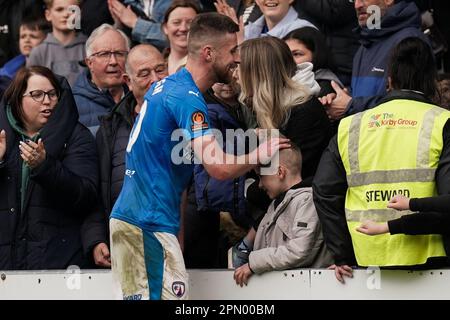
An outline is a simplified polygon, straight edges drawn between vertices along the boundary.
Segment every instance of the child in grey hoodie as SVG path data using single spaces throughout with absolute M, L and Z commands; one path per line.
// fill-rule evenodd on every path
M 52 24 L 52 33 L 49 33 L 43 43 L 33 49 L 27 62 L 27 66 L 39 65 L 47 67 L 57 74 L 66 77 L 71 86 L 74 84 L 77 77 L 84 69 L 79 64 L 85 57 L 85 44 L 87 37 L 80 33 L 77 33 L 74 27 L 74 18 L 73 14 L 75 6 L 79 6 L 80 0 L 45 0 L 46 7 L 45 14 L 46 19 Z

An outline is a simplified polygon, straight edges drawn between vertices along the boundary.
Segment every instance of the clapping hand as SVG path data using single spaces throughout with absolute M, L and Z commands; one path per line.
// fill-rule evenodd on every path
M 30 140 L 26 142 L 21 141 L 19 145 L 20 154 L 24 162 L 31 168 L 35 168 L 41 164 L 46 158 L 46 153 L 43 141 L 39 138 L 38 143 L 36 143 Z

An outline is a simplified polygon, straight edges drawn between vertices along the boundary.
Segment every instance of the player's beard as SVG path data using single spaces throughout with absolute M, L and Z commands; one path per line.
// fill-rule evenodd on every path
M 233 79 L 233 74 L 232 70 L 233 70 L 230 65 L 224 66 L 215 65 L 214 68 L 214 69 L 216 76 L 216 82 L 227 84 L 231 83 Z

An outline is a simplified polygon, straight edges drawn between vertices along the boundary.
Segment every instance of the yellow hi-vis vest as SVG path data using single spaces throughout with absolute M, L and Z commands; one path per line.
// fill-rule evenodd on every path
M 378 222 L 385 222 L 413 212 L 409 211 L 397 211 L 386 207 L 390 198 L 398 194 L 418 198 L 436 195 L 435 174 L 443 147 L 443 127 L 450 116 L 450 112 L 430 104 L 400 99 L 384 103 L 373 109 L 342 119 L 338 131 L 338 148 L 347 176 L 348 189 L 346 194 L 345 209 L 347 223 L 350 233 L 357 262 L 361 266 L 404 266 L 424 264 L 431 257 L 446 256 L 441 235 L 410 236 L 401 234 L 395 235 L 386 234 L 374 236 L 365 235 L 355 231 L 362 221 L 371 220 Z

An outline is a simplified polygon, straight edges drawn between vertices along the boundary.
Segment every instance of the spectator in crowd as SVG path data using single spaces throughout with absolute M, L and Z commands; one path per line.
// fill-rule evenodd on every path
M 24 18 L 28 16 L 39 17 L 44 17 L 43 2 L 42 0 L 0 0 L 0 67 L 9 60 L 20 54 L 20 51 L 18 46 L 19 30 Z
M 328 49 L 325 42 L 324 36 L 317 29 L 309 27 L 306 27 L 294 30 L 284 37 L 283 39 L 289 47 L 297 65 L 307 62 L 312 63 L 312 70 L 314 73 L 314 77 L 321 89 L 318 95 L 321 97 L 330 93 L 335 93 L 331 81 L 333 81 L 342 87 L 342 84 L 332 70 L 334 66 L 328 53 Z
M 187 54 L 187 40 L 190 24 L 197 14 L 201 12 L 196 0 L 174 0 L 166 12 L 162 24 L 163 31 L 167 38 L 169 43 L 169 48 L 167 48 L 167 54 L 168 70 L 169 74 L 173 74 L 182 66 L 186 64 Z
M 138 45 L 131 49 L 126 62 L 126 72 L 123 76 L 130 90 L 114 108 L 109 114 L 100 117 L 100 126 L 96 136 L 97 148 L 99 159 L 100 186 L 101 204 L 88 218 L 85 222 L 83 232 L 89 235 L 89 239 L 97 239 L 96 243 L 93 243 L 94 247 L 88 248 L 87 254 L 92 252 L 95 264 L 102 267 L 111 267 L 110 260 L 108 220 L 113 206 L 121 190 L 125 173 L 125 152 L 131 129 L 143 103 L 145 94 L 151 85 L 167 76 L 167 66 L 160 52 L 154 47 L 148 44 Z
M 318 94 L 320 89 L 314 79 L 314 75 L 309 76 L 300 73 L 287 44 L 280 39 L 273 37 L 266 37 L 247 41 L 241 45 L 240 82 L 242 91 L 240 100 L 255 112 L 259 128 L 266 129 L 278 129 L 288 138 L 301 148 L 303 158 L 302 175 L 304 179 L 314 176 L 319 160 L 331 137 L 331 130 L 328 118 L 324 109 L 313 93 Z M 309 78 L 309 83 L 303 80 Z
M 387 222 L 392 215 L 392 210 L 386 209 L 386 201 L 393 196 L 398 194 L 415 197 L 425 197 L 433 195 L 436 189 L 439 194 L 449 194 L 450 132 L 449 112 L 432 104 L 437 91 L 436 84 L 437 74 L 434 58 L 429 46 L 417 37 L 403 39 L 392 51 L 389 66 L 389 93 L 377 107 L 341 120 L 337 135 L 331 141 L 323 155 L 313 182 L 314 200 L 323 228 L 326 242 L 335 259 L 335 273 L 338 280 L 343 281 L 343 275 L 351 277 L 351 266 L 406 266 L 410 268 L 414 266 L 438 267 L 443 263 L 441 259 L 445 254 L 441 236 L 437 235 L 417 236 L 413 238 L 402 235 L 391 237 L 387 235 L 371 238 L 356 231 L 361 222 L 368 219 L 373 219 L 377 222 Z
M 324 241 L 319 220 L 313 201 L 312 188 L 302 186 L 301 169 L 301 152 L 293 143 L 290 149 L 281 150 L 279 154 L 279 163 L 276 174 L 260 176 L 259 184 L 267 193 L 269 197 L 273 200 L 262 220 L 257 230 L 253 248 L 249 255 L 249 261 L 235 270 L 234 279 L 239 286 L 247 285 L 249 278 L 254 274 L 261 274 L 268 271 L 292 269 L 301 267 L 324 268 L 332 264 L 332 258 L 330 253 L 327 249 Z
M 294 143 L 301 148 L 303 157 L 302 174 L 306 183 L 310 182 L 315 173 L 321 156 L 331 137 L 331 126 L 325 111 L 315 96 L 319 93 L 320 89 L 311 70 L 312 66 L 307 70 L 310 74 L 304 72 L 303 68 L 299 69 L 286 43 L 280 39 L 273 37 L 265 37 L 245 41 L 241 46 L 241 60 L 239 77 L 242 90 L 240 100 L 253 110 L 256 115 L 258 127 L 264 129 L 277 129 Z M 270 200 L 258 187 L 258 180 L 247 189 L 247 200 L 266 213 Z M 259 220 L 255 224 L 241 243 L 234 247 L 234 255 L 238 255 L 238 251 L 248 251 L 257 229 Z
M 108 24 L 104 24 L 95 29 L 86 42 L 86 63 L 88 67 L 78 78 L 73 89 L 74 96 L 78 109 L 80 117 L 80 122 L 89 128 L 94 135 L 98 129 L 100 123 L 98 117 L 107 114 L 122 98 L 128 90 L 125 85 L 122 76 L 125 71 L 125 62 L 130 46 L 129 41 L 125 34 L 121 31 Z
M 280 38 L 282 38 L 292 30 L 307 26 L 311 27 L 315 27 L 312 23 L 304 19 L 299 19 L 298 14 L 292 6 L 293 0 L 278 0 L 275 6 L 271 1 L 263 0 L 256 0 L 256 3 L 262 12 L 263 15 L 254 22 L 248 23 L 245 27 L 245 39 L 252 39 L 268 35 Z
M 354 7 L 352 1 L 344 0 L 296 0 L 293 5 L 294 9 L 298 12 L 299 17 L 307 20 L 311 22 L 320 30 L 324 37 L 326 44 L 329 49 L 329 54 L 336 68 L 334 71 L 342 83 L 346 86 L 350 86 L 352 71 L 352 66 L 353 58 L 359 46 L 358 39 L 358 35 L 353 31 L 358 25 Z
M 191 177 L 193 168 L 191 160 L 179 153 L 174 148 L 191 146 L 193 151 L 211 176 L 220 179 L 229 179 L 241 176 L 246 172 L 255 168 L 258 163 L 267 163 L 278 149 L 290 147 L 287 139 L 272 138 L 261 143 L 259 147 L 249 154 L 238 157 L 224 154 L 216 140 L 211 136 L 210 125 L 206 104 L 201 94 L 217 82 L 229 82 L 237 65 L 238 56 L 236 31 L 240 28 L 231 19 L 216 13 L 199 14 L 192 22 L 188 42 L 188 60 L 185 68 L 153 85 L 145 96 L 145 100 L 131 134 L 127 148 L 126 163 L 126 173 L 122 190 L 114 206 L 110 222 L 112 266 L 112 274 L 117 296 L 121 298 L 134 297 L 144 299 L 186 299 L 188 295 L 188 280 L 179 243 L 176 237 L 179 231 L 180 221 L 180 198 Z M 182 128 L 182 142 L 171 139 L 173 131 Z
M 444 74 L 441 78 L 438 83 L 438 86 L 439 94 L 437 98 L 438 104 L 442 107 L 448 110 L 450 110 L 450 74 Z
M 339 78 L 346 86 L 350 85 L 352 69 L 352 60 L 354 55 L 358 48 L 358 39 L 353 30 L 357 25 L 356 15 L 352 3 L 347 0 L 297 0 L 292 3 L 292 7 L 297 11 L 298 18 L 309 21 L 321 30 L 325 37 L 326 43 L 331 52 L 331 56 L 335 63 L 336 67 L 336 71 Z M 256 5 L 254 0 L 245 1 L 241 0 L 217 0 L 216 5 L 217 11 L 223 14 L 229 15 L 228 12 L 232 9 L 236 12 L 238 17 L 242 16 L 245 25 L 256 20 L 261 17 L 262 13 L 259 7 Z
M 391 50 L 402 40 L 409 37 L 425 38 L 421 30 L 421 18 L 420 13 L 415 3 L 411 2 L 388 0 L 367 0 L 363 1 L 357 0 L 354 5 L 358 19 L 361 45 L 353 59 L 353 65 L 351 89 L 351 97 L 345 90 L 337 90 L 337 94 L 329 94 L 322 102 L 327 107 L 327 111 L 330 117 L 335 120 L 367 109 L 376 105 L 386 95 L 387 81 L 387 66 Z M 375 5 L 380 7 L 381 21 L 370 18 L 369 6 Z
M 329 51 L 325 43 L 324 36 L 317 29 L 309 27 L 305 27 L 291 31 L 287 36 L 283 38 L 286 42 L 290 49 L 298 66 L 302 64 L 312 63 L 312 69 L 314 72 L 314 77 L 321 89 L 318 96 L 321 97 L 331 93 L 335 93 L 333 86 L 339 86 L 338 90 L 344 86 L 332 70 L 333 66 L 330 55 L 328 53 Z M 331 120 L 332 131 L 333 135 L 337 132 L 338 121 Z
M 165 14 L 171 4 L 171 1 L 163 0 L 108 0 L 108 4 L 110 12 L 115 22 L 115 26 L 121 28 L 125 27 L 124 31 L 129 34 L 128 30 L 131 30 L 131 38 L 134 42 L 141 43 L 148 43 L 154 45 L 160 50 L 164 49 L 167 45 L 166 38 L 162 30 L 162 23 Z
M 87 267 L 87 259 L 83 254 L 80 228 L 87 214 L 95 204 L 97 191 L 97 158 L 94 140 L 86 128 L 79 123 L 77 110 L 67 81 L 62 78 L 58 80 L 49 69 L 39 66 L 21 68 L 5 93 L 4 102 L 0 109 L 0 210 L 2 219 L 0 237 L 0 254 L 3 258 L 0 263 L 0 269 L 7 270 L 64 269 L 71 265 Z
M 219 263 L 227 259 L 219 259 L 222 252 L 219 251 L 220 231 L 220 212 L 229 212 L 234 221 L 247 229 L 251 226 L 251 219 L 248 217 L 244 195 L 245 175 L 234 179 L 224 180 L 218 180 L 210 176 L 202 164 L 197 164 L 194 169 L 194 186 L 189 189 L 187 206 L 184 218 L 185 231 L 184 240 L 184 255 L 186 268 L 214 268 L 227 267 Z M 245 154 L 244 131 L 239 135 L 238 129 L 246 130 L 245 120 L 242 111 L 244 107 L 238 102 L 239 89 L 236 82 L 230 84 L 216 83 L 205 93 L 205 100 L 207 105 L 211 128 L 220 131 L 222 140 L 217 137 L 223 147 L 224 152 L 240 155 Z M 238 136 L 230 142 L 226 140 L 227 130 L 231 130 Z M 223 256 L 227 256 L 225 251 Z
M 70 24 L 71 12 L 68 7 L 81 4 L 79 0 L 45 0 L 46 9 L 45 14 L 46 19 L 52 24 L 52 32 L 48 34 L 44 42 L 33 49 L 27 62 L 27 66 L 32 66 L 37 65 L 44 66 L 52 70 L 56 74 L 66 77 L 70 85 L 73 86 L 77 77 L 84 70 L 79 63 L 85 58 L 85 48 L 86 36 L 81 33 L 77 33 Z
M 47 24 L 42 18 L 32 17 L 27 17 L 22 22 L 20 26 L 19 43 L 20 54 L 6 63 L 0 70 L 0 100 L 4 92 L 19 69 L 25 65 L 26 60 L 29 56 L 32 49 L 38 45 L 45 39 L 47 30 Z

